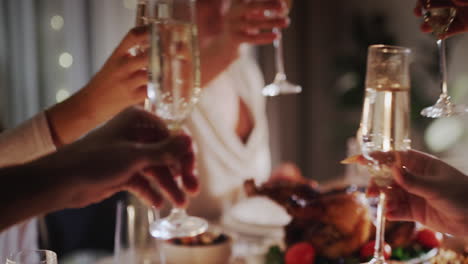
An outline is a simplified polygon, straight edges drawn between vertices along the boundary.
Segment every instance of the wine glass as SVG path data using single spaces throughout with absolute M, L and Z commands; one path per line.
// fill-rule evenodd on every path
M 272 31 L 277 34 L 278 34 L 278 38 L 273 43 L 274 47 L 275 65 L 276 74 L 273 82 L 267 85 L 263 88 L 262 93 L 265 96 L 276 96 L 282 94 L 296 94 L 301 93 L 302 89 L 301 86 L 292 83 L 288 81 L 285 71 L 284 63 L 283 42 L 281 29 L 276 28 Z M 293 0 L 285 0 L 286 4 L 287 4 L 289 9 L 291 8 Z
M 376 157 L 377 153 L 381 152 L 406 151 L 410 149 L 411 141 L 409 137 L 410 125 L 410 119 L 409 114 L 410 110 L 409 103 L 410 75 L 409 77 L 410 50 L 403 47 L 380 45 L 374 45 L 369 48 L 368 55 L 366 81 L 366 89 L 358 138 L 363 156 L 369 161 L 368 169 L 376 186 L 381 189 L 390 188 L 393 181 L 391 170 L 389 166 L 392 162 L 398 162 L 398 154 L 390 155 L 394 158 L 382 160 Z M 378 264 L 386 263 L 383 252 L 384 244 L 385 207 L 386 195 L 382 190 L 379 195 L 379 202 L 377 211 L 376 238 L 374 257 L 369 263 Z
M 441 0 L 423 0 L 423 7 L 424 21 L 432 27 L 434 35 L 437 37 L 437 42 L 439 57 L 441 81 L 441 88 L 442 92 L 439 97 L 436 103 L 432 106 L 425 108 L 421 111 L 421 115 L 432 118 L 447 117 L 468 112 L 468 108 L 463 105 L 456 105 L 451 102 L 451 98 L 448 94 L 447 85 L 446 47 L 446 40 L 444 34 L 447 32 L 455 18 L 457 11 L 454 6 L 449 6 L 443 3 L 439 3 Z
M 7 258 L 6 263 L 7 264 L 57 264 L 57 256 L 55 252 L 48 250 L 24 250 L 13 254 Z
M 200 83 L 200 68 L 197 29 L 195 22 L 195 0 L 147 0 L 149 19 L 151 26 L 149 75 L 148 90 L 148 98 L 145 108 L 164 120 L 169 129 L 173 132 L 180 130 L 183 122 L 188 116 L 197 102 L 201 92 Z M 203 219 L 186 215 L 186 210 L 174 207 L 168 217 L 154 221 L 150 226 L 150 231 L 153 236 L 160 239 L 168 239 L 178 237 L 189 237 L 198 235 L 206 231 L 209 224 Z

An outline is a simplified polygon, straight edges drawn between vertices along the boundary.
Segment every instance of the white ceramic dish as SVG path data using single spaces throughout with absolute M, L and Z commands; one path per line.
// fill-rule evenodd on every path
M 291 218 L 284 209 L 266 197 L 252 197 L 241 201 L 224 214 L 221 221 L 224 228 L 237 234 L 268 238 L 282 238 L 284 235 L 284 226 L 288 224 L 291 220 Z
M 232 249 L 232 240 L 230 237 L 225 241 L 219 244 L 209 245 L 195 246 L 179 245 L 169 242 L 162 243 L 161 248 L 163 250 L 166 260 L 168 264 L 213 264 L 225 264 L 229 263 L 231 257 Z
M 260 196 L 255 196 L 243 200 L 238 203 L 232 207 L 229 213 L 233 218 L 241 223 L 274 228 L 281 228 L 287 225 L 292 219 L 290 215 L 288 215 L 285 209 L 270 199 L 266 197 Z

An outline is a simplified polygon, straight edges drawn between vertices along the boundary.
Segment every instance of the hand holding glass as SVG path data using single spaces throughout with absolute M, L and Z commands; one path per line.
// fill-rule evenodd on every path
M 201 93 L 200 84 L 200 68 L 197 32 L 195 21 L 195 0 L 148 0 L 148 7 L 149 19 L 151 26 L 151 42 L 148 91 L 148 98 L 145 108 L 165 121 L 170 130 L 175 132 L 180 129 L 184 121 L 191 112 Z M 150 227 L 150 232 L 155 238 L 168 239 L 176 237 L 186 237 L 195 236 L 206 231 L 208 225 L 206 221 L 200 218 L 188 216 L 184 209 L 174 208 L 168 217 L 153 222 Z
M 278 38 L 273 42 L 275 53 L 275 64 L 276 74 L 273 83 L 269 84 L 263 88 L 262 92 L 264 96 L 275 96 L 283 94 L 296 94 L 301 93 L 302 89 L 301 86 L 292 83 L 287 80 L 287 77 L 285 72 L 282 33 L 280 29 L 274 29 L 274 33 L 278 34 Z M 293 0 L 284 0 L 290 9 L 291 8 Z
M 445 35 L 450 27 L 456 16 L 457 12 L 456 8 L 453 6 L 448 6 L 445 1 L 435 0 L 423 0 L 423 13 L 426 24 L 427 23 L 432 27 L 434 35 L 437 37 L 437 43 L 439 55 L 441 86 L 442 93 L 440 95 L 436 103 L 432 106 L 425 108 L 421 111 L 421 115 L 432 118 L 447 117 L 468 112 L 468 108 L 463 105 L 456 105 L 452 103 L 449 94 L 448 96 L 447 81 L 446 50 L 446 42 Z
M 392 183 L 392 173 L 388 163 L 376 158 L 376 153 L 381 152 L 404 151 L 409 150 L 411 141 L 409 137 L 410 125 L 409 91 L 410 87 L 409 67 L 410 61 L 410 50 L 402 47 L 379 45 L 374 45 L 369 48 L 368 55 L 365 96 L 358 138 L 363 156 L 369 161 L 369 171 L 375 184 L 382 189 L 389 188 Z M 384 256 L 385 204 L 386 194 L 380 191 L 377 217 L 376 238 L 374 258 L 368 263 L 377 264 L 386 263 Z M 398 162 L 398 157 L 394 157 L 393 162 Z

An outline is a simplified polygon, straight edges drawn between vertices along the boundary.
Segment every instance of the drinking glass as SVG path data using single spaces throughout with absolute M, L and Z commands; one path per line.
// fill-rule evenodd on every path
M 164 120 L 171 131 L 175 132 L 181 129 L 183 122 L 191 112 L 201 93 L 200 82 L 200 68 L 195 11 L 195 0 L 148 0 L 148 13 L 151 26 L 149 75 L 148 90 L 148 99 L 145 108 Z M 169 216 L 165 218 L 157 220 L 151 224 L 150 231 L 153 236 L 160 239 L 168 239 L 176 237 L 191 237 L 205 232 L 208 226 L 206 220 L 196 217 L 188 216 L 185 210 L 180 208 L 173 208 Z
M 409 68 L 411 51 L 403 47 L 380 45 L 374 45 L 369 47 L 367 64 L 366 89 L 358 138 L 363 156 L 369 161 L 368 169 L 374 183 L 381 189 L 390 188 L 393 180 L 390 166 L 391 162 L 398 162 L 398 153 L 392 151 L 409 151 L 411 141 L 409 137 L 410 125 L 409 108 L 409 95 L 410 83 Z M 382 190 L 379 195 L 379 202 L 377 211 L 376 238 L 374 257 L 369 263 L 386 263 L 383 252 L 384 245 L 385 215 L 385 207 L 386 195 Z M 393 157 L 390 161 L 376 158 L 377 152 L 391 152 L 396 154 L 387 154 Z
M 437 37 L 437 43 L 439 56 L 440 78 L 441 78 L 440 83 L 442 92 L 439 97 L 436 103 L 432 106 L 425 108 L 421 111 L 421 115 L 432 118 L 447 117 L 468 112 L 468 108 L 463 105 L 456 105 L 451 102 L 451 98 L 448 94 L 447 85 L 446 47 L 446 40 L 444 34 L 447 32 L 455 18 L 457 11 L 455 7 L 446 4 L 445 1 L 437 0 L 422 0 L 423 6 L 424 21 L 432 27 L 434 35 Z
M 145 205 L 135 196 L 130 195 L 127 199 L 118 202 L 116 208 L 116 222 L 114 240 L 114 264 L 125 264 L 129 263 L 136 264 L 148 264 L 165 263 L 164 257 L 161 253 L 159 245 L 161 241 L 153 237 L 148 232 L 150 224 L 159 218 L 158 212 L 152 210 Z
M 265 96 L 276 96 L 282 94 L 296 94 L 301 93 L 302 89 L 301 86 L 292 83 L 288 81 L 285 71 L 284 63 L 283 42 L 281 29 L 276 28 L 272 31 L 277 34 L 278 34 L 278 38 L 273 43 L 274 47 L 275 65 L 276 74 L 273 82 L 267 85 L 263 88 L 262 93 Z M 293 0 L 285 0 L 286 4 L 287 4 L 289 9 L 291 8 Z
M 7 264 L 57 264 L 57 256 L 55 252 L 47 250 L 24 250 L 13 254 L 7 258 L 6 263 Z

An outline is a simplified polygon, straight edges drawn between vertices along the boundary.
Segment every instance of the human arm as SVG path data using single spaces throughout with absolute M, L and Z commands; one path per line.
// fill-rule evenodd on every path
M 185 195 L 182 189 L 178 187 L 172 175 L 157 173 L 170 167 L 182 177 L 184 190 L 193 193 L 198 190 L 198 182 L 193 173 L 194 159 L 190 138 L 184 134 L 171 136 L 161 121 L 146 111 L 134 108 L 130 108 L 119 115 L 103 127 L 74 143 L 69 145 L 50 155 L 24 165 L 0 169 L 0 177 L 4 188 L 0 194 L 0 231 L 13 224 L 36 215 L 71 207 L 81 207 L 102 200 L 116 192 L 124 190 L 132 191 L 152 205 L 159 206 L 162 202 L 162 196 L 155 188 L 156 184 L 177 206 L 184 206 L 186 202 Z M 69 177 L 62 177 L 65 173 Z
M 133 28 L 124 38 L 100 70 L 85 87 L 64 101 L 53 106 L 45 111 L 48 118 L 55 141 L 58 146 L 71 143 L 92 129 L 105 122 L 124 109 L 130 106 L 143 102 L 146 97 L 147 72 L 145 69 L 148 65 L 148 53 L 147 48 L 149 41 L 149 30 L 147 26 Z M 142 47 L 144 51 L 133 57 L 128 51 L 134 46 L 138 46 Z
M 45 114 L 43 112 L 38 114 L 29 120 L 14 128 L 6 131 L 0 134 L 0 167 L 10 166 L 24 163 L 33 160 L 50 153 L 56 150 L 50 131 Z

